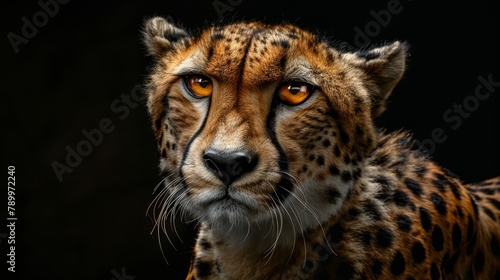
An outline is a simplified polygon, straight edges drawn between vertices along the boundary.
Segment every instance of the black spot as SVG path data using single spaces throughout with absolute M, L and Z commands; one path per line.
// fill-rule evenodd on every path
M 362 137 L 364 133 L 363 129 L 362 129 L 358 124 L 355 129 L 355 133 L 358 137 Z M 358 103 L 358 104 L 362 102 L 362 101 L 358 96 L 358 100 L 357 98 L 356 103 Z
M 327 59 L 329 63 L 332 63 L 334 60 L 334 56 L 331 51 L 328 51 L 327 54 Z
M 340 157 L 341 156 L 341 152 L 338 146 L 336 145 L 334 149 L 334 152 L 336 157 Z
M 373 201 L 369 200 L 364 203 L 363 208 L 364 212 L 372 219 L 377 221 L 381 219 L 381 215 L 379 207 L 373 202 Z
M 444 182 L 439 180 L 433 180 L 432 182 L 435 187 L 441 192 L 443 193 L 447 190 L 446 189 L 444 185 Z
M 427 174 L 428 170 L 424 165 L 417 165 L 415 168 L 414 172 L 415 172 L 418 177 L 422 178 Z
M 372 236 L 370 231 L 365 231 L 360 234 L 360 238 L 363 244 L 367 247 L 371 244 Z
M 471 195 L 469 194 L 470 201 L 473 207 L 474 212 L 477 219 L 478 218 L 479 220 L 479 216 L 478 207 L 475 201 Z
M 343 236 L 343 227 L 339 224 L 335 224 L 330 230 L 329 232 L 330 236 L 330 241 L 333 243 L 338 243 L 342 240 Z
M 331 165 L 329 168 L 329 171 L 331 175 L 336 176 L 340 175 L 340 171 L 335 165 Z
M 408 232 L 410 231 L 412 225 L 412 221 L 411 220 L 408 216 L 403 214 L 403 215 L 398 216 L 396 219 L 398 227 L 401 231 Z
M 420 214 L 420 218 L 422 226 L 424 229 L 424 230 L 428 231 L 431 229 L 432 225 L 432 218 L 429 213 L 426 209 L 421 207 L 419 210 Z
M 359 168 L 355 168 L 357 169 L 354 169 L 352 174 L 353 180 L 357 181 L 356 180 L 360 177 L 361 177 L 361 170 Z
M 448 252 L 443 256 L 441 264 L 441 270 L 445 269 L 448 264 L 449 260 L 449 254 Z
M 452 240 L 454 249 L 458 249 L 461 243 L 462 239 L 462 233 L 460 227 L 456 222 L 453 226 L 452 233 Z
M 348 134 L 346 134 L 346 133 L 340 126 L 339 124 L 339 127 L 340 139 L 343 144 L 347 146 L 347 144 L 348 144 L 350 140 Z
M 360 209 L 356 207 L 353 207 L 348 210 L 348 216 L 349 214 L 350 218 L 354 218 L 358 216 L 361 212 L 361 210 Z
M 399 250 L 395 255 L 391 263 L 391 271 L 394 275 L 398 275 L 402 274 L 405 270 L 405 260 L 403 255 Z
M 393 201 L 399 206 L 407 206 L 410 202 L 410 198 L 409 200 L 408 194 L 402 191 L 396 190 L 393 196 Z
M 383 265 L 381 261 L 377 260 L 375 260 L 372 267 L 372 271 L 374 275 L 380 275 L 382 271 L 383 267 L 382 265 Z
M 423 191 L 421 185 L 416 181 L 412 179 L 407 178 L 404 182 L 405 182 L 405 184 L 411 192 L 417 196 L 421 196 Z
M 488 208 L 483 206 L 482 209 L 492 220 L 496 221 L 496 215 Z
M 321 166 L 324 165 L 324 157 L 319 155 L 317 158 L 317 164 Z
M 446 203 L 442 197 L 438 194 L 436 193 L 432 193 L 431 195 L 431 199 L 433 203 L 436 210 L 441 214 L 445 215 L 447 212 L 447 208 Z
M 461 254 L 461 251 L 457 251 L 452 257 L 448 259 L 448 252 L 443 259 L 442 265 L 442 269 L 443 269 L 449 274 L 453 272 L 455 267 L 455 265 L 458 259 Z
M 443 233 L 441 229 L 438 225 L 435 225 L 434 229 L 432 233 L 432 244 L 435 250 L 439 252 L 440 251 L 442 250 L 444 246 L 444 242 Z
M 378 246 L 382 248 L 389 248 L 392 244 L 394 239 L 394 235 L 392 231 L 388 228 L 380 228 L 377 232 L 375 238 Z
M 315 155 L 314 154 L 310 154 L 308 158 L 310 160 L 308 161 L 312 161 L 311 162 L 315 160 Z
M 210 244 L 207 240 L 203 239 L 201 239 L 199 243 L 200 248 L 203 250 L 211 250 L 212 248 L 211 242 Z
M 467 236 L 466 238 L 468 242 L 470 241 L 473 235 L 474 231 L 474 224 L 472 219 L 470 215 L 468 218 L 467 231 Z
M 173 148 L 171 149 L 175 151 L 176 149 L 176 145 L 174 142 L 171 147 Z
M 424 261 L 426 256 L 426 251 L 424 247 L 421 243 L 417 241 L 417 242 L 414 243 L 412 247 L 412 256 L 415 263 L 420 263 Z
M 161 156 L 162 158 L 166 158 L 166 151 L 163 149 L 161 152 Z
M 346 195 L 346 200 L 349 200 L 351 198 L 352 194 L 352 189 L 349 189 Z
M 324 143 L 322 143 L 325 148 L 329 147 L 331 144 L 329 140 L 327 139 L 322 142 Z
M 281 40 L 280 43 L 280 44 L 283 48 L 287 48 L 291 45 L 290 44 L 289 42 L 285 40 Z
M 438 268 L 435 263 L 432 263 L 430 271 L 430 275 L 432 280 L 439 280 L 440 278 L 440 272 Z
M 380 165 L 384 166 L 388 164 L 390 160 L 390 159 L 389 155 L 385 154 L 382 155 L 374 159 L 373 162 L 376 165 Z
M 476 243 L 477 239 L 477 238 L 476 234 L 474 234 L 471 239 L 466 249 L 466 253 L 467 255 L 471 255 Z
M 375 182 L 377 182 L 381 187 L 375 197 L 380 200 L 385 202 L 386 200 L 390 198 L 392 193 L 391 188 L 391 186 L 387 178 L 382 176 L 378 176 L 380 177 L 375 178 Z
M 452 182 L 450 182 L 449 186 L 454 196 L 459 200 L 461 200 L 461 195 L 460 191 L 457 186 L 457 185 Z
M 344 158 L 344 162 L 345 164 L 349 164 L 353 162 L 352 161 L 351 157 L 347 154 L 345 154 Z
M 484 264 L 484 256 L 482 252 L 480 251 L 477 252 L 474 263 L 474 267 L 476 271 L 477 272 L 481 272 L 483 270 Z
M 493 235 L 492 234 L 492 238 L 490 243 L 491 247 L 491 250 L 494 255 L 500 255 L 500 242 L 497 236 Z
M 481 202 L 482 200 L 482 198 L 476 194 L 472 194 L 472 196 L 476 202 Z
M 335 279 L 352 279 L 355 273 L 354 267 L 353 266 L 350 262 L 344 261 L 340 261 L 338 265 L 338 267 L 336 273 L 337 278 Z
M 334 189 L 333 187 L 328 189 L 328 198 L 331 203 L 335 204 L 337 201 L 337 199 L 341 197 L 341 193 L 335 188 Z
M 382 175 L 380 175 L 376 177 L 375 176 L 374 181 L 382 186 L 390 187 L 391 185 L 388 178 Z
M 496 189 L 490 188 L 482 188 L 480 189 L 476 190 L 478 191 L 489 195 L 493 195 L 496 191 Z
M 488 198 L 488 200 L 494 207 L 500 211 L 500 201 L 496 200 L 492 198 Z
M 211 45 L 208 50 L 207 59 L 207 61 L 210 61 L 213 56 L 214 52 L 214 47 L 215 46 Z
M 212 266 L 211 264 L 200 259 L 195 259 L 195 260 L 193 265 L 196 272 L 196 275 L 197 277 L 202 279 L 211 275 Z
M 341 177 L 343 181 L 347 183 L 348 182 L 352 180 L 352 176 L 351 172 L 347 171 L 342 171 L 341 173 Z
M 224 35 L 221 33 L 214 33 L 211 37 L 212 40 L 215 41 L 220 40 L 224 38 Z

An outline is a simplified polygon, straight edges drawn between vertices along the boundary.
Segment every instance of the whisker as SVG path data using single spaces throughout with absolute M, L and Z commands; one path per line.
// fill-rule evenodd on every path
M 297 200 L 304 208 L 306 210 L 310 213 L 317 222 L 323 234 L 324 239 L 326 244 L 331 251 L 335 254 L 336 254 L 333 249 L 330 245 L 327 239 L 326 233 L 322 224 L 319 219 L 319 218 L 315 212 L 303 201 L 294 193 L 286 189 L 283 189 L 287 192 Z M 297 178 L 294 178 L 293 175 L 282 172 L 294 180 L 294 185 L 296 185 L 298 189 L 302 189 L 300 187 L 301 185 Z M 305 198 L 306 197 L 304 193 L 303 193 Z

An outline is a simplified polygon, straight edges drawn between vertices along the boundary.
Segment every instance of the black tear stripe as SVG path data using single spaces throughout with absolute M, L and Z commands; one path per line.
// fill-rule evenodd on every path
M 199 135 L 203 130 L 204 128 L 210 112 L 211 102 L 211 98 L 209 98 L 208 101 L 207 108 L 207 112 L 200 126 L 193 136 L 190 138 L 183 152 L 182 160 L 181 161 L 179 170 L 179 174 L 182 184 L 183 188 L 186 189 L 187 185 L 183 182 L 185 182 L 185 178 L 183 173 L 182 171 L 182 167 L 184 164 L 190 149 L 191 145 L 193 142 Z
M 273 195 L 273 201 L 283 201 L 291 192 L 293 188 L 293 185 L 290 179 L 289 170 L 288 159 L 283 149 L 279 143 L 277 139 L 275 130 L 276 126 L 276 112 L 279 105 L 278 99 L 274 95 L 270 111 L 266 121 L 266 128 L 268 135 L 271 140 L 271 143 L 275 146 L 278 151 L 279 155 L 278 161 L 281 174 L 281 178 Z

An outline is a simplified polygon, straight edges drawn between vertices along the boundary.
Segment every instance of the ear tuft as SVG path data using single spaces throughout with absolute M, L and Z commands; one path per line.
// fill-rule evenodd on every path
M 344 56 L 350 64 L 360 69 L 364 72 L 364 76 L 365 84 L 371 94 L 372 100 L 372 115 L 376 117 L 384 111 L 386 106 L 386 101 L 392 91 L 403 75 L 405 70 L 407 53 L 409 46 L 405 43 L 397 41 L 390 44 L 379 47 L 372 48 L 372 49 L 345 54 Z
M 155 57 L 159 57 L 163 55 L 167 52 L 175 50 L 180 47 L 185 47 L 190 43 L 191 37 L 188 32 L 172 23 L 164 18 L 160 17 L 154 17 L 145 22 L 143 30 L 143 40 L 147 50 L 148 54 Z

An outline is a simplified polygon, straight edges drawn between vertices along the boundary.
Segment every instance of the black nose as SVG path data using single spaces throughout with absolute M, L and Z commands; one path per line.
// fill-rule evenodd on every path
M 204 153 L 203 157 L 206 167 L 216 176 L 222 181 L 224 185 L 228 186 L 244 174 L 253 170 L 257 164 L 257 156 L 245 151 L 238 151 L 224 152 L 213 149 L 209 149 Z

